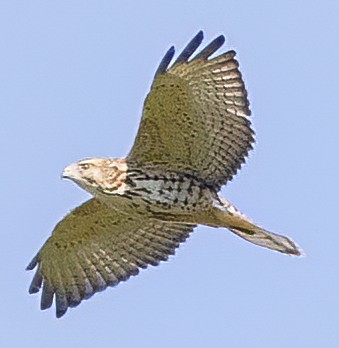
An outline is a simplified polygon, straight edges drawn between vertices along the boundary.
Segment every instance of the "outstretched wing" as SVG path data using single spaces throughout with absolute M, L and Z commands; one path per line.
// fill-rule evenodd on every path
M 142 119 L 134 144 L 128 157 L 129 161 L 140 167 L 156 167 L 190 173 L 204 180 L 215 188 L 219 188 L 234 175 L 244 161 L 254 141 L 254 133 L 251 128 L 249 118 L 250 112 L 246 89 L 239 70 L 234 51 L 229 51 L 214 58 L 209 57 L 221 47 L 225 40 L 223 36 L 219 36 L 192 59 L 188 60 L 198 47 L 203 39 L 203 33 L 199 32 L 187 46 L 169 69 L 168 67 L 174 55 L 174 47 L 170 48 L 160 64 L 155 76 L 151 90 L 145 101 Z
M 27 267 L 29 271 L 38 266 L 28 292 L 37 293 L 42 286 L 41 309 L 50 308 L 55 297 L 56 313 L 57 317 L 64 315 L 68 308 L 77 306 L 81 301 L 90 297 L 96 292 L 104 290 L 108 286 L 114 286 L 121 281 L 127 280 L 130 276 L 138 274 L 140 268 L 145 268 L 149 265 L 158 265 L 160 261 L 166 261 L 169 255 L 174 254 L 176 248 L 188 237 L 194 226 L 176 223 L 165 223 L 161 221 L 148 219 L 132 211 L 116 211 L 95 199 L 91 199 L 67 215 L 55 228 L 52 235 Z M 117 196 L 116 199 L 123 199 Z

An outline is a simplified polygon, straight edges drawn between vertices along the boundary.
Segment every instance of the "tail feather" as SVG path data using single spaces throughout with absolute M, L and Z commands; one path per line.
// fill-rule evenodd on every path
M 303 255 L 300 248 L 290 239 L 284 236 L 267 231 L 255 225 L 248 229 L 238 227 L 229 227 L 229 230 L 237 235 L 242 238 L 254 244 L 277 251 L 283 253 L 290 255 L 299 256 Z
M 219 219 L 223 222 L 223 227 L 225 227 L 240 237 L 256 245 L 274 250 L 285 254 L 297 256 L 303 255 L 301 249 L 290 239 L 288 237 L 270 232 L 256 225 L 234 207 L 231 203 L 224 199 L 220 199 L 221 206 L 217 206 Z

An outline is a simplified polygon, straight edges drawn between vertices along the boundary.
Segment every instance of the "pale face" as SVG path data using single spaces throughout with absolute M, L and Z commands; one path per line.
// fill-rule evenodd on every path
M 127 169 L 127 165 L 125 159 L 95 158 L 89 158 L 74 163 L 66 167 L 62 173 L 62 177 L 73 181 L 81 187 L 93 195 L 112 194 L 122 194 L 125 189 L 125 182 Z

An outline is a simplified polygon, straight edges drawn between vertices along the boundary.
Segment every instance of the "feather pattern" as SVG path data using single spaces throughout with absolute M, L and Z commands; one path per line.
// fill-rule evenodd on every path
M 82 300 L 90 298 L 94 294 L 138 274 L 140 268 L 145 268 L 149 265 L 158 265 L 160 261 L 166 261 L 169 255 L 173 255 L 180 242 L 184 242 L 193 229 L 194 225 L 165 222 L 144 218 L 133 211 L 116 211 L 95 199 L 91 199 L 67 215 L 56 227 L 51 236 L 29 265 L 29 269 L 37 268 L 29 289 L 29 293 L 37 293 L 42 286 L 41 309 L 46 309 L 52 306 L 54 297 L 57 317 L 64 315 L 69 307 L 74 307 L 80 304 Z M 122 198 L 116 196 L 117 201 Z
M 161 62 L 161 74 L 156 74 L 151 90 L 145 101 L 143 115 L 135 142 L 127 159 L 131 162 L 136 163 L 139 168 L 146 167 L 157 167 L 163 170 L 174 170 L 191 174 L 205 181 L 217 190 L 235 175 L 251 149 L 254 141 L 254 135 L 249 118 L 250 112 L 246 89 L 236 60 L 234 51 L 229 51 L 214 58 L 209 59 L 224 43 L 224 36 L 219 36 L 194 57 L 189 60 L 202 41 L 202 32 L 199 32 L 187 46 L 172 65 L 165 71 Z M 166 65 L 171 64 L 166 57 Z

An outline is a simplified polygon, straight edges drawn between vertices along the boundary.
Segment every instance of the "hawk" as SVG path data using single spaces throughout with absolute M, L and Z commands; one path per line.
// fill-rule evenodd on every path
M 302 254 L 295 243 L 286 237 L 266 231 L 249 220 L 229 202 L 218 195 L 221 187 L 231 180 L 244 161 L 254 142 L 254 133 L 251 128 L 249 104 L 245 87 L 233 50 L 211 57 L 225 42 L 223 34 L 215 39 L 192 58 L 204 38 L 201 30 L 189 43 L 171 65 L 175 51 L 173 46 L 168 50 L 156 71 L 151 89 L 145 101 L 140 126 L 132 149 L 126 158 L 93 158 L 81 160 L 64 168 L 63 177 L 71 180 L 94 196 L 72 211 L 57 224 L 54 231 L 28 266 L 28 270 L 37 269 L 30 286 L 29 293 L 36 293 L 42 288 L 41 309 L 48 309 L 55 300 L 56 317 L 62 317 L 69 307 L 75 307 L 96 293 L 127 279 L 149 265 L 156 266 L 174 253 L 179 244 L 185 241 L 197 225 L 226 228 L 246 240 L 260 246 L 291 255 Z

